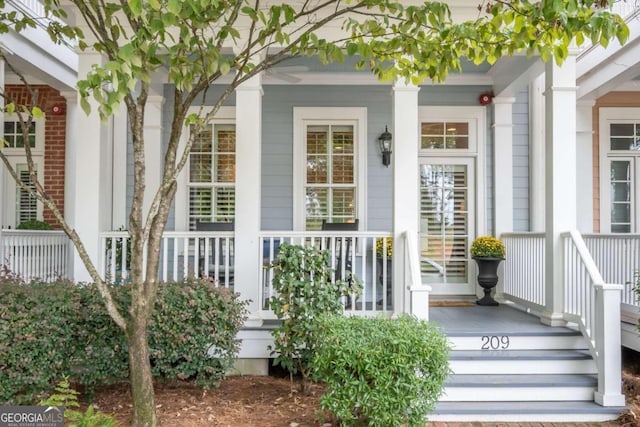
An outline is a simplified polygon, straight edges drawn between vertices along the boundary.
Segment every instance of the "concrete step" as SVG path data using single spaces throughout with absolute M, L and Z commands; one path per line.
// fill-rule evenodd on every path
M 588 351 L 584 350 L 487 350 L 457 350 L 450 353 L 450 366 L 454 374 L 518 374 L 529 373 L 533 370 L 538 374 L 597 374 L 596 365 Z
M 429 421 L 484 422 L 565 422 L 599 422 L 616 419 L 621 413 L 625 411 L 625 407 L 603 407 L 591 402 L 574 401 L 566 402 L 542 401 L 514 401 L 474 402 L 440 401 L 433 412 L 429 417 Z
M 586 340 L 580 333 L 563 328 L 549 328 L 549 331 L 545 333 L 537 332 L 526 333 L 518 332 L 496 332 L 480 334 L 476 332 L 465 333 L 461 332 L 447 334 L 452 350 L 534 350 L 557 349 L 587 349 L 588 347 Z
M 560 375 L 529 375 L 525 374 L 511 375 L 499 374 L 495 375 L 477 374 L 470 375 L 453 375 L 447 380 L 441 401 L 468 401 L 472 402 L 483 401 L 538 401 L 542 400 L 549 401 L 592 401 L 594 392 L 597 387 L 597 377 L 593 375 L 578 375 L 574 374 Z

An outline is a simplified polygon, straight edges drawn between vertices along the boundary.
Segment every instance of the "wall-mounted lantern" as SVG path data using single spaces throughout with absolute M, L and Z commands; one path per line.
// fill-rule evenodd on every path
M 382 155 L 382 163 L 385 167 L 389 166 L 391 161 L 392 145 L 392 134 L 388 130 L 386 125 L 385 130 L 378 139 L 380 151 Z

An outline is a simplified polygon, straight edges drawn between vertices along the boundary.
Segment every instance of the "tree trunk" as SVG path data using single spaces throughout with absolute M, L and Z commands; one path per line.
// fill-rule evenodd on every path
M 129 357 L 130 379 L 133 407 L 133 413 L 132 426 L 139 427 L 155 427 L 157 423 L 155 408 L 154 390 L 149 355 L 147 324 L 146 320 L 132 318 L 127 333 L 127 340 L 129 348 Z

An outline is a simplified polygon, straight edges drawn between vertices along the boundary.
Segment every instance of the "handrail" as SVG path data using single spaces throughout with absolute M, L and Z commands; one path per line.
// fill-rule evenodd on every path
M 620 324 L 620 306 L 622 285 L 605 283 L 581 235 L 575 229 L 561 235 L 564 246 L 565 320 L 576 323 L 588 341 L 593 357 L 598 367 L 598 389 L 595 395 L 596 402 L 604 406 L 622 406 L 626 403 L 621 392 L 621 372 L 620 349 L 621 345 Z

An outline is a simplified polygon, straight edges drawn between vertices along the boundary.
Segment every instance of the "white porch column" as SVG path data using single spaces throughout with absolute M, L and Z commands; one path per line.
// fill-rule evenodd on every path
M 493 208 L 494 216 L 494 235 L 499 238 L 502 233 L 513 231 L 513 136 L 513 105 L 515 101 L 515 97 L 494 97 L 493 102 L 493 114 L 494 158 L 494 204 Z M 500 279 L 496 291 L 496 297 L 500 298 L 504 291 L 504 263 L 500 265 Z
M 102 125 L 97 109 L 97 103 L 92 98 L 88 100 L 92 108 L 91 114 L 87 116 L 81 110 L 78 99 L 74 101 L 70 96 L 67 108 L 67 141 L 65 153 L 67 165 L 65 191 L 65 211 L 71 227 L 75 229 L 83 242 L 92 261 L 100 272 L 100 242 L 99 235 L 109 217 L 109 207 L 106 203 L 110 198 L 110 193 L 104 185 L 111 182 L 110 176 L 102 176 L 111 172 L 109 165 L 103 164 L 107 160 L 106 127 Z M 95 53 L 79 53 L 79 66 L 78 75 L 82 78 L 90 71 L 92 65 L 102 63 L 102 55 Z M 80 282 L 92 280 L 75 250 L 72 269 L 72 280 Z
M 121 227 L 127 228 L 128 220 L 128 213 L 126 208 L 127 158 L 127 147 L 128 143 L 127 134 L 128 126 L 126 105 L 120 105 L 120 112 L 112 116 L 112 130 L 111 134 L 113 150 L 113 170 L 118 172 L 113 174 L 112 191 L 111 224 L 110 229 L 115 230 Z M 159 164 L 157 165 L 162 165 L 162 157 Z
M 494 206 L 495 234 L 498 238 L 502 232 L 513 232 L 513 118 L 512 114 L 515 98 L 511 97 L 497 97 L 493 99 L 494 107 L 493 127 L 494 137 Z
M 546 110 L 545 183 L 546 190 L 545 225 L 546 231 L 545 248 L 546 252 L 545 263 L 546 308 L 541 317 L 543 323 L 553 326 L 566 324 L 562 318 L 564 306 L 564 289 L 563 268 L 564 260 L 561 233 L 576 228 L 576 89 L 576 69 L 575 52 L 571 52 L 560 68 L 551 59 L 546 66 Z
M 588 101 L 578 101 L 576 123 L 577 181 L 576 193 L 577 197 L 577 229 L 582 233 L 589 233 L 593 231 L 593 146 L 592 109 L 596 102 L 590 100 Z
M 395 313 L 428 310 L 428 307 L 411 307 L 411 293 L 407 291 L 404 281 L 408 267 L 404 264 L 407 257 L 402 239 L 402 233 L 406 232 L 412 234 L 418 243 L 419 223 L 419 164 L 418 160 L 419 142 L 419 124 L 418 97 L 419 87 L 396 82 L 393 88 L 393 148 L 392 152 L 393 174 L 393 231 L 394 245 L 393 268 L 393 304 Z
M 164 98 L 160 95 L 149 95 L 145 110 L 145 122 L 143 131 L 145 143 L 145 164 L 146 162 L 145 179 L 146 187 L 144 196 L 143 207 L 144 216 L 148 212 L 156 192 L 160 185 L 162 177 L 162 169 L 164 163 L 162 145 L 162 109 Z M 126 139 L 124 142 L 126 151 Z M 114 139 L 114 143 L 119 142 Z
M 236 193 L 235 208 L 235 266 L 234 283 L 235 291 L 241 293 L 241 298 L 251 300 L 248 308 L 250 313 L 246 325 L 261 324 L 259 313 L 261 308 L 260 294 L 261 272 L 262 261 L 259 255 L 259 234 L 261 226 L 261 154 L 262 94 L 261 75 L 257 75 L 239 86 L 236 90 Z
M 544 95 L 545 79 L 545 75 L 542 74 L 529 84 L 529 145 L 530 167 L 530 231 L 539 232 L 544 231 L 545 223 L 545 144 L 546 139 L 545 134 L 545 99 Z

